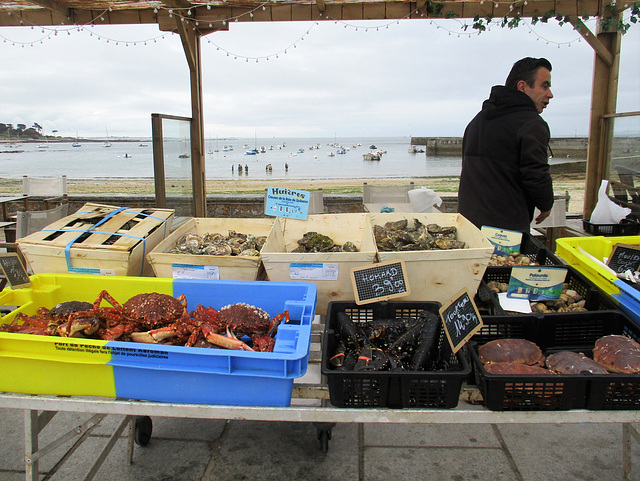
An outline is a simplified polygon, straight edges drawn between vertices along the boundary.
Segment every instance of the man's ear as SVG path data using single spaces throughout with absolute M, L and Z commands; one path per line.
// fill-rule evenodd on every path
M 525 92 L 525 88 L 527 85 L 526 81 L 522 80 L 519 80 L 517 84 L 517 90 L 523 92 Z

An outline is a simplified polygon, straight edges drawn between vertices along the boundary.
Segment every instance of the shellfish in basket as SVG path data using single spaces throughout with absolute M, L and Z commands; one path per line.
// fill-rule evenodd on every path
M 523 339 L 499 339 L 488 342 L 483 345 L 478 347 L 478 354 L 480 360 L 484 366 L 491 363 L 515 363 L 527 365 L 544 367 L 545 362 L 545 357 L 539 347 L 533 342 Z
M 596 341 L 593 351 L 594 360 L 603 366 L 611 373 L 632 374 L 640 374 L 640 344 L 632 339 L 621 335 L 609 335 L 601 338 Z
M 570 351 L 561 351 L 547 356 L 546 365 L 548 369 L 559 374 L 583 374 L 587 373 L 594 374 L 607 374 L 608 372 L 603 366 L 592 359 L 583 354 Z

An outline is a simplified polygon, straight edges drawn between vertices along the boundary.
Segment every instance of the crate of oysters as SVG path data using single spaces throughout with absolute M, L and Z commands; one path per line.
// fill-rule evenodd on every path
M 328 302 L 333 300 L 350 301 L 355 300 L 350 273 L 352 268 L 362 267 L 374 263 L 376 259 L 376 251 L 370 224 L 366 214 L 348 213 L 344 214 L 332 214 L 310 215 L 305 221 L 286 218 L 277 218 L 261 252 L 261 258 L 269 280 L 285 282 L 312 282 L 316 284 L 318 297 L 316 313 L 322 315 L 326 313 Z
M 273 225 L 273 218 L 192 218 L 179 227 L 146 256 L 157 277 L 172 278 L 194 278 L 249 281 L 263 280 L 263 271 L 261 267 L 260 252 Z
M 561 266 L 567 271 L 559 298 L 529 302 L 531 313 L 538 315 L 561 315 L 568 312 L 573 313 L 592 311 L 619 310 L 614 302 L 600 291 L 588 279 L 575 269 L 569 266 Z M 500 299 L 504 297 L 508 291 L 512 268 L 496 270 L 487 269 L 484 276 L 483 281 L 489 290 L 498 295 L 491 297 L 494 306 L 489 307 L 490 315 L 502 315 L 506 314 L 517 315 L 526 313 L 514 311 L 500 304 Z
M 404 259 L 411 294 L 401 300 L 426 300 L 437 301 L 444 304 L 464 287 L 474 294 L 482 279 L 494 249 L 492 245 L 477 227 L 460 214 L 430 213 L 371 213 L 369 219 L 376 242 L 379 262 Z

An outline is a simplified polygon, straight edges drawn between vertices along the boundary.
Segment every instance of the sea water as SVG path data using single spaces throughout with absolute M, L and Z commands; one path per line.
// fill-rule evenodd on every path
M 459 176 L 461 169 L 461 156 L 429 156 L 424 153 L 410 153 L 411 137 L 393 137 L 389 138 L 261 138 L 205 139 L 205 171 L 207 180 L 252 179 L 256 180 L 275 179 L 404 179 L 409 178 Z M 73 147 L 71 142 L 23 143 L 16 146 L 0 143 L 0 178 L 20 178 L 24 175 L 39 176 L 55 176 L 66 175 L 70 179 L 150 179 L 154 178 L 152 143 L 149 139 L 122 141 L 111 139 L 109 148 L 104 141 L 81 141 L 79 147 Z M 181 178 L 181 173 L 190 172 L 189 146 L 182 141 L 164 143 L 166 178 Z M 379 161 L 364 160 L 363 154 L 383 152 Z M 247 156 L 248 150 L 264 147 L 265 152 Z M 242 175 L 237 171 L 242 165 Z M 424 145 L 415 147 L 424 150 Z
M 393 138 L 336 138 L 205 139 L 205 177 L 210 180 L 251 179 L 353 179 L 433 177 L 460 175 L 461 157 L 430 157 L 423 153 L 408 153 L 412 143 L 409 137 Z M 121 141 L 110 139 L 111 148 L 101 141 L 80 141 L 80 147 L 73 147 L 70 142 L 24 143 L 13 146 L 0 143 L 0 178 L 20 178 L 24 175 L 41 176 L 55 176 L 66 175 L 70 179 L 154 179 L 152 144 L 151 140 Z M 191 160 L 184 154 L 190 154 L 188 146 L 183 142 L 166 142 L 164 147 L 168 178 L 172 175 L 171 169 L 187 171 Z M 383 151 L 380 162 L 363 160 L 363 154 Z M 247 156 L 247 151 L 264 147 L 265 152 Z M 242 165 L 242 174 L 238 173 L 238 164 Z

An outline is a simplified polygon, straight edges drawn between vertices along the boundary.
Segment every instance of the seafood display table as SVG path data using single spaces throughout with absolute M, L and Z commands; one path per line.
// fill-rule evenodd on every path
M 482 397 L 477 387 L 463 385 L 458 406 L 451 409 L 410 408 L 404 409 L 380 408 L 339 408 L 329 405 L 329 388 L 320 375 L 320 334 L 323 330 L 323 324 L 314 324 L 308 370 L 306 374 L 294 382 L 291 405 L 287 407 L 242 406 L 172 403 L 99 397 L 36 395 L 0 392 L 0 408 L 20 409 L 24 411 L 25 453 L 25 474 L 28 481 L 38 480 L 38 460 L 66 441 L 81 436 L 98 423 L 107 415 L 123 415 L 122 419 L 86 474 L 85 480 L 92 479 L 125 429 L 129 426 L 128 447 L 128 461 L 132 462 L 134 444 L 145 445 L 150 441 L 152 428 L 151 417 L 293 422 L 311 422 L 317 428 L 321 450 L 327 451 L 332 427 L 337 423 L 461 424 L 524 424 L 617 423 L 623 426 L 622 460 L 625 479 L 629 479 L 632 471 L 631 445 L 633 440 L 640 444 L 640 432 L 631 424 L 640 422 L 640 410 L 491 411 L 481 404 Z M 78 412 L 94 414 L 89 419 L 46 446 L 39 447 L 39 434 L 57 412 Z
M 38 460 L 65 441 L 81 435 L 94 426 L 107 414 L 124 416 L 84 479 L 89 480 L 93 478 L 125 428 L 129 425 L 128 461 L 132 462 L 134 442 L 144 445 L 149 441 L 151 434 L 150 416 L 157 417 L 296 422 L 311 422 L 316 426 L 322 450 L 326 450 L 332 427 L 337 423 L 412 423 L 435 424 L 517 424 L 546 423 L 620 423 L 623 427 L 622 461 L 625 479 L 629 479 L 632 471 L 631 444 L 633 439 L 640 444 L 640 434 L 631 424 L 640 422 L 640 411 L 623 410 L 615 411 L 594 411 L 580 410 L 558 411 L 491 411 L 483 406 L 467 401 L 478 398 L 477 388 L 468 387 L 462 388 L 460 404 L 454 409 L 407 409 L 365 408 L 361 409 L 339 408 L 326 405 L 328 394 L 327 386 L 296 385 L 294 389 L 291 407 L 262 407 L 186 404 L 178 404 L 120 399 L 90 398 L 0 393 L 0 408 L 11 408 L 24 410 L 25 430 L 25 472 L 27 480 L 38 480 Z M 38 437 L 40 432 L 56 413 L 60 411 L 94 413 L 90 419 L 46 446 L 39 448 Z M 146 432 L 138 433 L 138 422 L 147 420 Z M 306 405 L 297 403 L 316 398 L 319 405 Z

